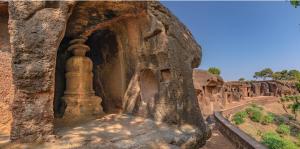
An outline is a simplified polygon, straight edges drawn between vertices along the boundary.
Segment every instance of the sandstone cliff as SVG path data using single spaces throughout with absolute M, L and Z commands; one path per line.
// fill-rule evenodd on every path
M 193 69 L 199 65 L 201 60 L 201 49 L 185 26 L 163 6 L 158 2 L 60 2 L 56 1 L 50 2 L 9 1 L 9 25 L 10 43 L 12 54 L 12 73 L 15 91 L 12 101 L 12 117 L 13 121 L 11 135 L 11 140 L 20 140 L 28 142 L 53 134 L 54 124 L 54 119 L 63 116 L 64 106 L 61 100 L 65 87 L 64 69 L 66 61 L 70 56 L 70 52 L 66 51 L 70 40 L 83 36 L 88 38 L 86 44 L 92 49 L 87 55 L 93 60 L 94 86 L 96 94 L 102 98 L 104 111 L 108 113 L 116 113 L 120 112 L 145 117 L 175 125 L 189 124 L 198 127 L 192 146 L 196 148 L 204 144 L 209 134 L 199 109 L 194 90 L 192 76 Z

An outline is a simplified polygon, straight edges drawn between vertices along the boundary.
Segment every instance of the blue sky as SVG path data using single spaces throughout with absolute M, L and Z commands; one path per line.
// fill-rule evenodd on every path
M 197 42 L 201 45 L 203 51 L 202 62 L 199 68 L 204 69 L 214 66 L 220 68 L 222 72 L 221 75 L 225 80 L 236 80 L 242 77 L 248 79 L 252 79 L 254 72 L 262 69 L 268 67 L 276 71 L 284 69 L 300 69 L 300 8 L 293 8 L 288 1 L 276 2 L 200 2 L 177 2 L 165 1 L 161 3 L 168 8 L 189 28 Z

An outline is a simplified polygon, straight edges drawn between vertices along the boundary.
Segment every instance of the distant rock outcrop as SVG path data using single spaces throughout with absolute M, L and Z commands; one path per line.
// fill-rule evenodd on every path
M 194 69 L 193 76 L 195 91 L 198 98 L 200 108 L 202 111 L 204 117 L 211 115 L 213 111 L 217 111 L 223 108 L 227 103 L 231 103 L 233 101 L 240 101 L 244 99 L 244 97 L 269 96 L 274 96 L 279 97 L 287 95 L 291 95 L 298 94 L 299 92 L 296 87 L 296 82 L 292 81 L 277 81 L 273 80 L 263 81 L 236 81 L 224 82 L 220 76 L 213 75 L 206 71 L 197 69 Z

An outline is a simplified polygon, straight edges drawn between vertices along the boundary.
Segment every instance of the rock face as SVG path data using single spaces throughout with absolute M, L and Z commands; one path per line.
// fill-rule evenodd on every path
M 12 113 L 13 119 L 11 135 L 11 139 L 14 140 L 30 141 L 42 138 L 44 136 L 53 133 L 53 106 L 54 90 L 55 64 L 57 49 L 65 31 L 67 20 L 70 14 L 71 6 L 69 3 L 63 2 L 56 2 L 57 4 L 42 2 L 28 2 L 15 1 L 13 2 L 9 2 L 9 28 L 11 48 L 13 55 L 12 59 L 13 77 L 15 88 L 15 94 L 12 103 Z
M 1 116 L 0 124 L 1 132 L 4 133 L 9 133 L 10 129 L 11 117 L 11 110 L 10 106 L 11 100 L 13 97 L 13 92 L 12 77 L 11 60 L 12 56 L 10 48 L 9 40 L 8 27 L 8 16 L 7 3 L 3 2 L 0 2 L 0 118 Z
M 86 44 L 92 49 L 86 54 L 93 61 L 93 83 L 95 94 L 103 99 L 102 105 L 105 112 L 110 113 L 117 113 L 121 112 L 136 115 L 179 126 L 186 124 L 197 126 L 198 130 L 194 132 L 195 136 L 190 143 L 190 147 L 196 148 L 204 144 L 209 134 L 199 109 L 194 90 L 192 76 L 193 69 L 199 65 L 201 60 L 201 49 L 185 26 L 163 6 L 158 2 L 79 2 L 75 3 L 71 2 L 31 2 L 9 2 L 9 29 L 11 49 L 13 54 L 12 58 L 13 78 L 15 86 L 15 94 L 12 105 L 13 121 L 11 135 L 11 139 L 28 142 L 38 139 L 44 139 L 46 135 L 53 134 L 54 117 L 58 118 L 63 116 L 65 108 L 62 102 L 63 93 L 66 88 L 65 67 L 67 59 L 71 57 L 71 53 L 66 50 L 71 40 L 83 36 L 87 38 Z
M 221 107 L 221 106 L 226 103 L 222 103 L 223 99 L 223 86 L 224 82 L 222 78 L 220 76 L 214 75 L 206 71 L 197 69 L 194 69 L 193 74 L 194 85 L 200 108 L 202 111 L 202 113 L 205 118 L 214 113 L 212 112 L 218 108 L 216 107 Z
M 212 114 L 215 111 L 217 111 L 225 107 L 227 103 L 231 103 L 233 101 L 242 101 L 245 97 L 268 96 L 275 96 L 279 97 L 287 95 L 292 95 L 300 93 L 295 86 L 296 82 L 290 81 L 276 81 L 272 80 L 268 81 L 238 81 L 224 82 L 222 78 L 219 76 L 214 75 L 204 70 L 194 69 L 193 74 L 193 78 L 196 95 L 198 99 L 200 109 L 202 110 L 202 113 L 205 118 Z

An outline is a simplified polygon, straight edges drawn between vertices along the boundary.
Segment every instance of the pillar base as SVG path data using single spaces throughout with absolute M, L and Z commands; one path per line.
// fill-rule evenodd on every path
M 100 97 L 96 96 L 81 96 L 70 95 L 62 97 L 63 101 L 65 102 L 67 106 L 64 113 L 63 118 L 63 120 L 68 121 L 75 121 L 79 120 L 88 119 L 92 117 L 100 116 L 104 114 L 101 104 L 102 100 Z

